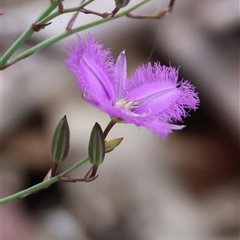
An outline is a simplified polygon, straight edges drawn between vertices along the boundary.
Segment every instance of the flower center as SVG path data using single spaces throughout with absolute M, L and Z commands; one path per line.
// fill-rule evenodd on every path
M 145 100 L 137 101 L 128 101 L 124 98 L 123 98 L 119 100 L 114 104 L 117 108 L 118 108 L 122 107 L 128 115 L 132 116 L 133 117 L 144 117 L 150 114 L 151 110 L 149 108 L 149 111 L 145 113 L 140 114 L 136 113 L 135 114 L 133 110 L 139 107 L 145 103 Z
M 131 102 L 127 101 L 125 100 L 127 99 L 123 98 L 119 100 L 115 103 L 115 105 L 118 109 L 118 107 L 122 107 L 126 110 L 132 109 L 131 108 L 134 102 L 130 101 Z

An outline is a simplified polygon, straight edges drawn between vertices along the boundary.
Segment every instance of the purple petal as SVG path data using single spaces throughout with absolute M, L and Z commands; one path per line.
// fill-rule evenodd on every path
M 113 85 L 114 73 L 114 63 L 109 50 L 103 50 L 103 45 L 96 43 L 93 36 L 89 35 L 85 42 L 78 36 L 78 44 L 72 43 L 70 45 L 70 50 L 66 52 L 70 58 L 64 62 L 70 71 L 77 76 L 77 81 L 79 86 L 82 90 L 85 99 L 90 102 L 95 102 L 99 105 L 103 101 L 112 101 L 114 98 L 114 89 Z
M 125 87 L 127 76 L 127 62 L 126 58 L 125 51 L 122 51 L 119 55 L 116 62 L 115 71 L 116 83 L 116 87 L 115 94 L 116 92 L 115 101 L 117 101 L 122 98 L 123 98 L 125 91 Z
M 146 123 L 144 127 L 148 128 L 154 135 L 163 139 L 165 139 L 168 134 L 172 132 L 172 130 L 180 130 L 184 128 L 186 126 L 180 125 L 176 125 L 163 122 L 146 122 Z
M 135 110 L 134 108 L 134 113 L 139 114 L 149 113 L 149 119 L 154 120 L 158 119 L 165 122 L 171 120 L 180 120 L 187 115 L 185 109 L 196 109 L 199 102 L 198 96 L 194 91 L 194 87 L 186 81 L 184 81 L 177 83 L 178 74 L 178 70 L 172 67 L 161 66 L 161 65 L 157 63 L 152 67 L 150 63 L 146 66 L 142 66 L 137 69 L 131 78 L 126 88 L 128 93 L 127 100 L 137 102 L 139 106 Z

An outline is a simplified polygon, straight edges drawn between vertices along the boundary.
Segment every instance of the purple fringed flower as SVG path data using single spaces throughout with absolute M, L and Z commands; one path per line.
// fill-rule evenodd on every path
M 103 45 L 96 42 L 94 37 L 89 35 L 85 41 L 78 36 L 78 43 L 70 43 L 69 48 L 66 52 L 69 57 L 65 62 L 66 65 L 71 72 L 76 75 L 79 87 L 83 92 L 83 96 L 86 101 L 110 115 L 112 119 L 118 122 L 132 123 L 136 125 L 145 127 L 151 131 L 156 135 L 163 138 L 173 130 L 178 130 L 184 127 L 170 123 L 173 121 L 182 121 L 182 118 L 188 116 L 188 110 L 197 110 L 199 103 L 198 93 L 195 92 L 195 87 L 187 81 L 183 80 L 177 83 L 178 75 L 178 68 L 162 66 L 157 62 L 153 64 L 149 63 L 138 67 L 131 77 L 127 78 L 127 62 L 125 52 L 121 52 L 116 61 L 116 64 L 111 54 L 110 50 L 103 50 Z

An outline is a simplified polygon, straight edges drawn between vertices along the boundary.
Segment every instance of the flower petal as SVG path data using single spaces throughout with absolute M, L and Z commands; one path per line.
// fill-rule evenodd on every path
M 115 70 L 116 84 L 115 97 L 115 101 L 117 101 L 122 98 L 123 98 L 124 94 L 126 81 L 127 77 L 127 62 L 126 58 L 125 51 L 122 51 L 119 55 L 116 62 Z
M 172 132 L 172 130 L 180 130 L 184 128 L 186 126 L 182 125 L 176 125 L 163 122 L 145 122 L 147 123 L 143 126 L 149 129 L 154 135 L 163 139 L 165 139 L 168 134 Z
M 137 69 L 131 78 L 126 87 L 128 93 L 127 98 L 128 101 L 136 101 L 140 105 L 135 109 L 133 113 L 142 114 L 150 112 L 149 117 L 148 115 L 150 121 L 159 119 L 164 122 L 175 120 L 180 120 L 187 115 L 185 108 L 190 109 L 196 109 L 199 102 L 199 99 L 197 95 L 194 91 L 194 87 L 186 81 L 184 81 L 177 83 L 178 74 L 178 70 L 172 67 L 161 66 L 159 63 L 155 63 L 153 67 L 150 63 L 146 66 L 142 66 Z
M 113 59 L 109 50 L 103 50 L 103 45 L 96 43 L 93 36 L 89 35 L 85 42 L 78 36 L 78 44 L 72 43 L 70 45 L 70 50 L 66 52 L 70 58 L 65 61 L 66 65 L 72 73 L 76 74 L 79 87 L 82 89 L 84 97 L 87 101 L 92 102 L 98 103 L 99 106 L 102 101 L 106 101 L 110 102 L 114 100 L 114 89 L 113 85 L 114 79 L 114 64 Z

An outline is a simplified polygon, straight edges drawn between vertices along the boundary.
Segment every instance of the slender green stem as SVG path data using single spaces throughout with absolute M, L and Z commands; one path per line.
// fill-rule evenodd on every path
M 58 35 L 48 39 L 38 44 L 22 53 L 17 56 L 13 58 L 7 63 L 5 67 L 7 67 L 25 58 L 42 49 L 53 44 L 54 43 L 59 41 L 73 34 L 84 30 L 90 28 L 107 22 L 116 19 L 128 15 L 126 14 L 138 8 L 150 0 L 144 0 L 139 3 L 125 11 L 122 12 L 116 15 L 115 18 L 106 18 L 95 21 L 79 27 L 73 28 L 75 29 L 70 30 Z M 2 65 L 0 65 L 0 69 L 2 69 Z
M 107 19 L 103 19 L 87 24 L 73 29 L 68 31 L 63 32 L 63 33 L 48 39 L 38 44 L 22 53 L 17 56 L 9 61 L 7 65 L 11 65 L 27 57 L 44 48 L 53 44 L 54 43 L 59 41 L 74 33 L 79 32 L 84 30 L 106 22 L 112 20 L 109 18 Z
M 0 69 L 3 69 L 5 65 L 8 60 L 19 47 L 34 33 L 34 29 L 33 31 L 32 26 L 29 27 L 29 28 L 25 30 L 22 34 L 12 45 L 6 52 L 2 57 L 0 60 Z M 36 22 L 40 21 L 41 20 L 50 14 L 57 6 L 57 1 L 51 1 L 49 5 L 39 16 L 36 20 Z
M 31 187 L 14 194 L 4 198 L 0 199 L 0 204 L 2 204 L 7 203 L 22 197 L 24 196 L 40 190 L 49 186 L 54 183 L 59 181 L 60 179 L 60 177 L 64 176 L 69 173 L 76 169 L 85 163 L 89 160 L 88 157 L 81 160 L 77 163 L 58 175 L 40 183 L 35 185 Z
M 78 162 L 60 174 L 56 176 L 60 177 L 65 176 L 67 174 L 71 172 L 79 167 L 88 161 L 89 161 L 89 158 L 87 157 L 83 159 Z

